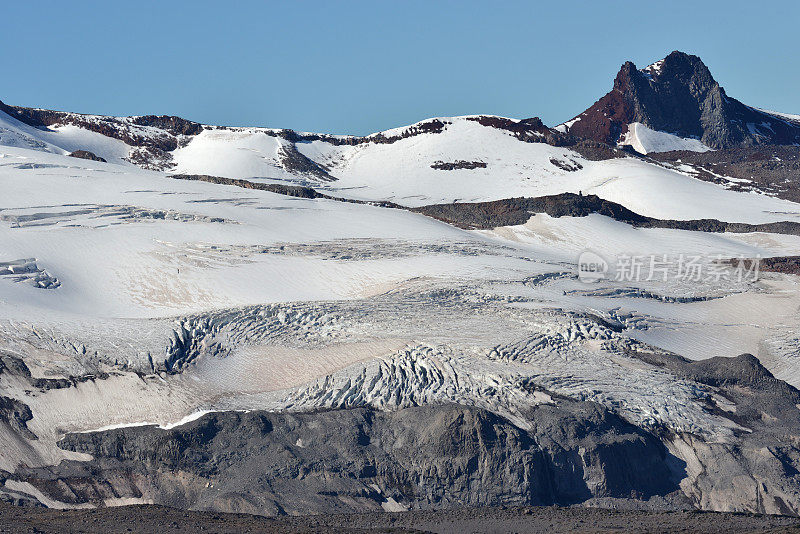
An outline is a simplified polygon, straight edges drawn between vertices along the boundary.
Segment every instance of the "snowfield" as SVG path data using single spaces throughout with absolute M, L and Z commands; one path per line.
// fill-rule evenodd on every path
M 704 152 L 713 150 L 696 139 L 684 138 L 668 133 L 654 130 L 641 123 L 636 122 L 628 125 L 628 130 L 620 141 L 619 145 L 628 145 L 641 154 L 647 154 L 653 152 L 665 152 L 670 151 L 685 150 L 697 152 Z
M 40 438 L 31 444 L 12 433 L 0 432 L 0 468 L 12 471 L 23 464 L 33 467 L 82 456 L 59 449 L 55 442 L 66 433 L 141 424 L 176 425 L 208 411 L 369 406 L 384 410 L 429 403 L 453 402 L 486 408 L 524 427 L 526 407 L 553 402 L 551 394 L 598 402 L 644 428 L 667 428 L 727 444 L 743 428 L 705 407 L 709 390 L 628 356 L 629 348 L 670 351 L 694 360 L 752 352 L 778 377 L 800 387 L 799 293 L 795 277 L 768 273 L 757 281 L 604 280 L 588 285 L 576 279 L 576 258 L 588 248 L 613 262 L 624 255 L 697 255 L 727 258 L 800 254 L 800 237 L 774 234 L 719 234 L 633 227 L 600 215 L 555 218 L 539 213 L 523 225 L 468 232 L 403 209 L 324 199 L 297 198 L 259 190 L 170 178 L 174 173 L 205 174 L 273 183 L 308 185 L 340 197 L 412 206 L 577 192 L 596 195 L 651 217 L 757 223 L 800 220 L 800 205 L 766 196 L 736 192 L 632 157 L 592 162 L 566 148 L 520 141 L 507 133 L 461 117 L 442 119 L 445 131 L 409 136 L 390 143 L 337 144 L 324 140 L 292 143 L 263 129 L 207 129 L 176 150 L 170 172 L 143 170 L 128 161 L 128 145 L 70 125 L 43 132 L 0 113 L 0 353 L 23 360 L 34 378 L 85 377 L 70 386 L 31 391 L 27 379 L 0 372 L 3 396 L 23 400 L 33 414 L 26 427 Z M 286 166 L 286 153 L 294 150 L 336 178 L 332 182 Z M 701 147 L 638 128 L 633 129 L 644 150 L 668 146 Z M 486 165 L 442 170 L 430 166 L 437 162 L 480 162 Z M 92 151 L 109 163 L 67 157 L 78 149 Z

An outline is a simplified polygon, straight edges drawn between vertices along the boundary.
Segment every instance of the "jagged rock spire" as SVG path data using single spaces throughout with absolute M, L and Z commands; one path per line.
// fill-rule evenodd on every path
M 611 144 L 616 144 L 627 130 L 629 124 L 639 122 L 653 129 L 685 137 L 699 139 L 710 148 L 724 148 L 765 144 L 789 144 L 800 143 L 800 125 L 749 107 L 728 96 L 699 57 L 674 50 L 662 60 L 639 70 L 630 60 L 624 63 L 615 78 L 613 89 L 569 124 L 569 133 Z

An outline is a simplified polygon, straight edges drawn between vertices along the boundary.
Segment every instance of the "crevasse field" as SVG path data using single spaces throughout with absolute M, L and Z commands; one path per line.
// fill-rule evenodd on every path
M 733 222 L 800 221 L 800 205 L 764 195 L 737 192 L 634 157 L 592 162 L 566 148 L 520 141 L 502 130 L 457 117 L 444 119 L 443 132 L 417 134 L 389 143 L 332 144 L 324 140 L 293 143 L 258 128 L 206 129 L 175 150 L 170 172 L 145 170 L 127 161 L 130 148 L 121 141 L 69 125 L 43 132 L 0 112 L 0 350 L 23 359 L 34 377 L 103 377 L 78 381 L 71 387 L 32 391 L 23 379 L 0 373 L 4 396 L 25 401 L 33 415 L 26 425 L 39 439 L 31 441 L 14 432 L 0 432 L 0 470 L 49 465 L 82 455 L 55 446 L 65 433 L 147 424 L 171 427 L 211 411 L 240 410 L 290 411 L 359 406 L 381 409 L 449 402 L 485 408 L 525 427 L 524 410 L 562 395 L 607 406 L 642 428 L 666 428 L 725 444 L 742 430 L 734 421 L 708 409 L 699 386 L 625 354 L 632 347 L 671 352 L 693 360 L 752 353 L 778 378 L 800 388 L 799 294 L 795 277 L 765 272 L 756 280 L 603 280 L 587 285 L 576 278 L 576 258 L 588 248 L 611 262 L 628 255 L 701 255 L 708 270 L 714 258 L 800 255 L 800 237 L 765 233 L 732 234 L 637 228 L 601 215 L 556 218 L 536 213 L 523 225 L 467 231 L 403 209 L 325 199 L 305 199 L 234 186 L 170 178 L 173 173 L 204 174 L 261 182 L 306 185 L 333 196 L 409 206 L 538 196 L 569 192 L 597 195 L 646 216 L 681 220 L 711 218 Z M 293 150 L 326 169 L 333 180 L 286 168 L 284 151 Z M 486 168 L 436 170 L 430 164 L 462 160 L 486 163 Z M 76 149 L 90 150 L 109 162 L 79 159 L 66 155 Z M 25 481 L 13 481 L 14 489 L 37 494 Z M 551 160 L 580 165 L 567 172 Z

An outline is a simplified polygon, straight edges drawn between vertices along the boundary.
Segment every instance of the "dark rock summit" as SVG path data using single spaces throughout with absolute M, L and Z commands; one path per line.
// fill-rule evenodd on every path
M 662 60 L 640 70 L 630 61 L 623 64 L 614 81 L 613 89 L 568 125 L 568 132 L 576 136 L 611 144 L 618 143 L 627 131 L 629 123 L 639 122 L 653 129 L 688 138 L 696 138 L 713 149 L 770 144 L 800 144 L 800 122 L 763 112 L 745 105 L 726 94 L 699 57 L 675 50 Z

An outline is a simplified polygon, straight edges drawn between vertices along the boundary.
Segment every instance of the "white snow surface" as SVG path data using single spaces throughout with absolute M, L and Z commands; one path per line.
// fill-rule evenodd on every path
M 641 154 L 682 150 L 697 152 L 705 152 L 713 150 L 697 139 L 685 138 L 672 134 L 660 131 L 654 130 L 641 123 L 635 122 L 628 125 L 628 130 L 619 143 L 620 146 L 628 145 Z
M 663 59 L 649 65 L 641 70 L 641 72 L 645 73 L 648 77 L 652 77 L 653 74 L 659 74 L 663 66 Z
M 642 215 L 675 219 L 716 218 L 727 221 L 758 223 L 797 219 L 800 214 L 795 203 L 756 194 L 744 195 L 694 178 L 675 169 L 668 169 L 633 158 L 589 162 L 568 148 L 519 141 L 507 131 L 478 124 L 471 116 L 436 118 L 445 125 L 443 132 L 418 134 L 389 143 L 366 142 L 336 145 L 324 140 L 291 143 L 278 136 L 276 130 L 261 128 L 207 128 L 197 136 L 187 136 L 173 154 L 171 173 L 204 174 L 261 181 L 310 185 L 337 196 L 370 201 L 389 200 L 409 207 L 435 203 L 483 201 L 522 196 L 534 196 L 583 191 L 620 203 Z M 0 129 L 0 143 L 63 154 L 83 147 L 112 162 L 128 166 L 127 144 L 70 125 L 47 131 L 36 130 L 0 112 L 0 127 L 12 132 L 4 138 Z M 638 150 L 705 149 L 698 141 L 679 138 L 633 124 Z M 283 151 L 293 149 L 327 170 L 336 181 L 326 181 L 285 167 Z M 436 162 L 482 162 L 486 168 L 441 170 L 430 167 Z M 402 134 L 418 125 L 381 132 L 386 137 Z M 140 135 L 156 129 L 136 126 Z M 577 169 L 569 172 L 561 164 Z
M 280 165 L 280 150 L 289 144 L 282 139 L 268 134 L 261 129 L 249 128 L 240 129 L 205 130 L 193 138 L 187 146 L 178 149 L 172 153 L 176 164 L 175 173 L 202 174 L 239 178 L 266 178 L 291 180 L 293 176 Z

